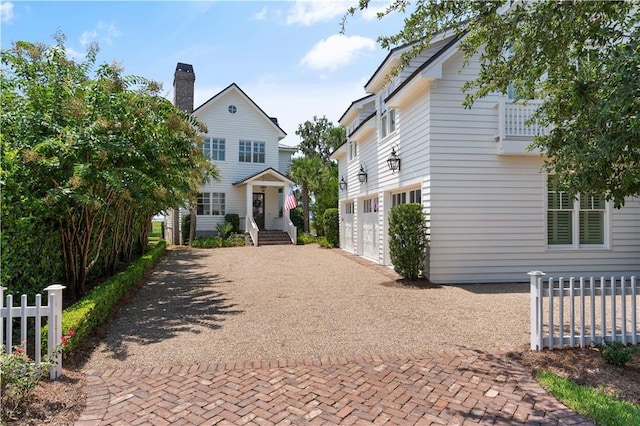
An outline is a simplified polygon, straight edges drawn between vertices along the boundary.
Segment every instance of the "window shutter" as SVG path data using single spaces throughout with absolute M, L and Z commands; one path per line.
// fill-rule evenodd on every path
M 580 238 L 580 244 L 604 244 L 604 219 L 605 201 L 603 196 L 597 196 L 587 195 L 581 197 L 580 204 L 579 232 Z
M 548 245 L 569 245 L 573 243 L 572 238 L 572 211 L 549 211 L 547 220 L 548 224 Z

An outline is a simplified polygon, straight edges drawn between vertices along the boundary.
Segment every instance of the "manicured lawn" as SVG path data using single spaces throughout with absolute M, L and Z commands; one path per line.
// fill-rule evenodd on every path
M 540 371 L 536 376 L 541 385 L 562 403 L 579 414 L 592 420 L 599 426 L 640 425 L 640 406 L 619 400 L 600 392 L 593 388 L 579 385 L 568 379 L 560 377 L 548 371 Z
M 149 242 L 153 243 L 157 243 L 162 237 L 162 227 L 164 222 L 160 221 L 152 221 L 152 228 L 149 239 Z

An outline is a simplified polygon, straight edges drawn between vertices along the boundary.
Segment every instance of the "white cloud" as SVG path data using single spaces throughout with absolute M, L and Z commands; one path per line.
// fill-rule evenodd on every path
M 14 17 L 13 9 L 14 7 L 13 3 L 9 2 L 4 2 L 0 4 L 0 18 L 1 22 L 6 23 L 8 23 L 12 21 Z
M 268 10 L 267 6 L 264 6 L 260 11 L 255 13 L 252 17 L 255 20 L 266 20 L 268 12 Z
M 110 23 L 98 22 L 94 29 L 83 32 L 80 38 L 80 42 L 84 47 L 92 42 L 103 42 L 109 45 L 111 45 L 114 38 L 119 37 L 122 33 L 115 25 Z
M 343 16 L 350 7 L 358 5 L 356 0 L 316 0 L 312 1 L 304 0 L 296 0 L 292 8 L 288 11 L 287 18 L 287 24 L 301 24 L 307 26 L 320 22 L 325 22 Z
M 370 2 L 368 7 L 362 11 L 362 17 L 366 20 L 374 20 L 378 19 L 377 13 L 381 12 L 385 12 L 389 5 L 393 2 L 389 0 L 390 1 L 385 1 L 381 2 L 375 1 Z
M 375 40 L 360 36 L 348 36 L 341 34 L 335 34 L 319 42 L 311 48 L 301 60 L 301 65 L 315 70 L 332 71 L 348 64 L 364 51 L 372 51 L 376 49 Z

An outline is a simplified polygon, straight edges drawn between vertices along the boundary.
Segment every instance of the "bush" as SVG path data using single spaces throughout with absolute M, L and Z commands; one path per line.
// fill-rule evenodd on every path
M 609 342 L 604 338 L 602 344 L 599 346 L 601 358 L 607 363 L 621 367 L 629 363 L 639 348 L 638 346 L 627 346 L 618 341 L 613 341 Z
M 233 226 L 230 222 L 226 222 L 223 224 L 218 224 L 217 223 L 216 228 L 221 238 L 224 239 L 228 238 L 232 231 L 233 227 Z
M 220 236 L 211 237 L 207 238 L 198 238 L 194 240 L 191 246 L 197 248 L 213 248 L 228 247 L 245 246 L 245 239 L 244 234 L 231 234 L 227 239 L 223 238 Z
M 296 226 L 298 234 L 302 234 L 304 231 L 304 219 L 301 207 L 296 207 L 296 208 L 289 211 L 290 219 L 294 226 Z
M 62 331 L 74 330 L 76 337 L 64 348 L 70 351 L 76 348 L 81 341 L 92 332 L 95 327 L 103 323 L 107 318 L 111 310 L 128 290 L 135 285 L 144 274 L 155 265 L 157 261 L 163 254 L 166 248 L 166 242 L 162 239 L 156 246 L 124 270 L 93 289 L 83 298 L 62 312 Z M 43 340 L 47 340 L 47 327 L 43 327 L 42 332 Z
M 240 232 L 240 219 L 238 214 L 237 214 L 230 213 L 225 215 L 225 223 L 230 223 L 232 226 L 231 233 L 235 234 L 239 234 Z
M 188 244 L 189 240 L 190 232 L 191 221 L 191 217 L 189 213 L 187 213 L 181 217 L 181 233 L 183 244 Z
M 324 222 L 324 232 L 326 239 L 331 246 L 332 247 L 338 247 L 340 242 L 339 239 L 339 212 L 337 208 L 330 208 L 325 210 L 323 224 Z
M 68 335 L 64 335 L 60 338 L 62 343 L 55 348 L 50 359 L 47 355 L 42 356 L 38 365 L 34 360 L 29 358 L 25 349 L 24 344 L 13 347 L 11 352 L 7 354 L 4 346 L 0 346 L 0 420 L 5 420 L 15 414 L 20 409 L 22 404 L 36 387 L 41 378 L 45 376 L 49 368 L 55 365 L 55 360 L 62 352 L 64 347 L 68 347 L 71 337 L 75 334 L 73 330 L 69 330 Z
M 410 280 L 416 280 L 424 270 L 428 247 L 426 218 L 423 212 L 420 204 L 412 203 L 392 207 L 389 222 L 389 244 L 391 261 L 395 271 L 404 277 Z
M 318 238 L 308 233 L 306 233 L 302 232 L 297 234 L 297 243 L 300 244 L 307 244 L 316 243 Z
M 316 238 L 316 242 L 322 247 L 327 248 L 332 248 L 336 247 L 332 244 L 334 243 L 329 242 L 325 236 L 321 236 Z

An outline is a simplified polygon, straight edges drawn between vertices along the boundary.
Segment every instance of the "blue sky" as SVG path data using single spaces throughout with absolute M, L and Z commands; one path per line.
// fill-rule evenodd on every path
M 368 12 L 349 18 L 344 36 L 339 34 L 341 20 L 345 10 L 357 1 L 232 1 L 180 2 L 164 1 L 112 2 L 2 1 L 1 6 L 1 45 L 3 49 L 10 48 L 12 42 L 20 40 L 53 44 L 52 35 L 59 29 L 67 36 L 66 46 L 71 55 L 78 59 L 82 58 L 89 42 L 97 42 L 100 47 L 98 63 L 117 62 L 123 66 L 126 74 L 142 76 L 163 83 L 163 91 L 169 99 L 173 99 L 172 76 L 177 62 L 192 63 L 196 75 L 195 100 L 196 107 L 233 82 L 237 83 L 268 115 L 278 117 L 281 126 L 288 135 L 282 142 L 288 145 L 295 145 L 300 141 L 295 132 L 299 124 L 316 116 L 325 116 L 335 124 L 352 101 L 365 95 L 363 86 L 387 54 L 376 41 L 378 35 L 396 33 L 402 27 L 403 17 L 399 13 L 378 21 L 373 11 L 385 6 L 388 1 L 373 2 Z

